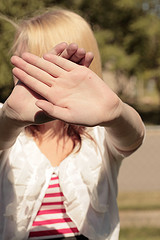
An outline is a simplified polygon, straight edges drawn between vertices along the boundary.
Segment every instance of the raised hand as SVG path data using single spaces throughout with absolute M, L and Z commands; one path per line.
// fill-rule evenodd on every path
M 14 55 L 10 61 L 17 67 L 13 69 L 13 73 L 23 84 L 43 98 L 35 102 L 35 106 L 44 111 L 51 119 L 59 119 L 68 123 L 77 124 L 88 126 L 92 126 L 108 122 L 115 118 L 118 115 L 120 100 L 114 92 L 92 71 L 84 66 L 80 66 L 72 62 L 61 57 L 55 56 L 51 54 L 46 54 L 43 59 L 29 53 L 23 53 L 22 59 Z M 34 116 L 35 121 L 38 119 Z
M 86 52 L 85 49 L 81 48 L 78 48 L 78 45 L 74 43 L 72 43 L 68 45 L 64 42 L 65 43 L 61 43 L 55 46 L 49 53 L 54 54 L 52 55 L 57 55 L 70 60 L 71 61 L 87 67 L 89 67 L 92 61 L 94 56 L 92 52 Z
M 41 109 L 37 107 L 35 103 L 36 103 L 37 99 L 42 99 L 42 96 L 39 95 L 35 92 L 30 89 L 20 81 L 18 83 L 18 78 L 14 77 L 15 83 L 17 83 L 8 99 L 7 100 L 5 104 L 5 110 L 6 114 L 9 118 L 17 120 L 18 124 L 26 125 L 31 124 L 37 124 L 42 123 L 48 120 L 54 120 L 48 118 Z M 93 54 L 89 52 L 87 54 L 84 49 L 78 47 L 76 44 L 72 43 L 69 45 L 66 43 L 61 43 L 57 45 L 49 52 L 53 55 L 58 55 L 65 58 L 75 62 L 79 64 L 83 64 L 88 67 L 92 61 L 93 59 Z M 14 65 L 14 60 L 13 63 Z

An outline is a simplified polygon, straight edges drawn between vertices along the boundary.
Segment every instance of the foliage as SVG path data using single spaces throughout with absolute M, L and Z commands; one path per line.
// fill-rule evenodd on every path
M 159 240 L 160 233 L 160 229 L 159 228 L 149 227 L 150 228 L 146 227 L 140 228 L 133 227 L 131 228 L 122 228 L 120 234 L 120 240 L 129 240 L 127 239 L 132 240 Z
M 26 0 L 0 0 L 0 13 L 8 17 L 13 20 L 17 20 L 23 17 L 34 14 L 34 12 L 47 7 L 58 6 L 74 10 L 87 19 L 90 23 L 95 33 L 101 53 L 103 66 L 109 66 L 116 76 L 117 82 L 120 85 L 119 77 L 124 74 L 129 80 L 133 76 L 137 77 L 138 81 L 147 80 L 151 78 L 156 79 L 157 87 L 160 93 L 160 74 L 159 70 L 160 58 L 160 46 L 159 42 L 160 36 L 160 15 L 159 0 L 107 0 L 70 0 L 66 1 L 62 0 L 36 0 L 32 1 Z M 10 56 L 9 51 L 13 40 L 14 30 L 14 26 L 2 17 L 0 20 L 0 37 L 1 35 L 0 48 L 1 53 L 0 60 L 0 101 L 4 100 L 7 96 L 12 86 L 11 67 L 9 60 Z
M 0 1 L 0 35 L 1 39 L 0 44 L 0 53 L 1 51 L 0 60 L 0 101 L 3 102 L 10 92 L 12 88 L 13 85 L 12 80 L 11 68 L 10 59 L 10 50 L 14 37 L 15 28 L 14 24 L 11 23 L 15 21 L 15 20 L 24 16 L 34 11 L 43 7 L 44 7 L 44 4 L 42 0 L 37 1 L 33 1 L 23 0 L 22 1 L 16 0 L 4 0 Z M 11 20 L 7 20 L 6 17 L 9 19 Z
M 159 191 L 145 192 L 134 192 L 130 191 L 132 192 L 119 192 L 118 199 L 118 207 L 120 211 L 145 211 L 160 210 L 160 203 L 159 201 L 160 197 L 160 193 Z

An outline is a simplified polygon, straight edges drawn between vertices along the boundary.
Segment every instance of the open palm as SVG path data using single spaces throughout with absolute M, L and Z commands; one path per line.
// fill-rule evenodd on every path
M 13 90 L 6 103 L 8 111 L 7 110 L 8 114 L 7 114 L 10 118 L 15 119 L 19 121 L 23 124 L 25 125 L 30 124 L 36 124 L 43 123 L 47 121 L 53 120 L 53 118 L 49 118 L 35 103 L 36 103 L 38 99 L 43 99 L 43 97 L 38 94 L 31 89 L 26 86 L 28 85 L 24 85 L 22 81 L 18 81 Z M 53 55 L 59 55 L 65 59 L 69 59 L 74 62 L 77 62 L 88 67 L 92 61 L 93 59 L 93 54 L 89 52 L 86 53 L 84 49 L 78 48 L 77 44 L 71 43 L 72 44 L 68 45 L 65 43 L 61 43 L 57 45 L 49 52 Z M 21 65 L 22 70 L 25 66 L 25 62 L 21 60 L 23 59 L 16 57 L 18 56 L 13 56 L 11 59 L 12 63 L 17 66 Z M 17 81 L 16 79 L 15 82 Z
M 24 53 L 22 57 L 24 59 L 18 59 L 19 64 L 15 65 L 18 66 L 13 70 L 13 74 L 28 87 L 42 97 L 44 99 L 37 100 L 35 104 L 38 108 L 43 110 L 47 115 L 53 119 L 59 119 L 69 123 L 91 126 L 97 125 L 104 122 L 112 120 L 118 108 L 119 98 L 113 92 L 94 72 L 87 68 L 76 64 L 63 58 L 49 54 L 45 56 L 45 60 L 28 53 Z

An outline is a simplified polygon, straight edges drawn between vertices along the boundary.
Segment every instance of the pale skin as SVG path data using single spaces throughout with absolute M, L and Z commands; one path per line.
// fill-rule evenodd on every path
M 83 52 L 83 57 L 80 61 L 76 61 L 76 54 L 74 53 L 70 59 L 82 64 L 85 66 L 81 66 L 64 58 L 57 56 L 52 53 L 46 54 L 41 58 L 29 53 L 23 53 L 21 57 L 13 56 L 10 61 L 16 66 L 13 70 L 13 75 L 21 81 L 16 86 L 4 105 L 1 115 L 1 126 L 7 126 L 10 128 L 6 135 L 6 142 L 3 143 L 1 148 L 6 148 L 12 145 L 18 135 L 26 125 L 44 123 L 45 125 L 43 136 L 43 144 L 39 146 L 40 150 L 47 156 L 53 166 L 59 165 L 62 160 L 72 151 L 72 141 L 64 135 L 62 138 L 61 131 L 57 132 L 54 138 L 45 138 L 51 131 L 55 131 L 59 125 L 59 120 L 72 124 L 82 125 L 91 127 L 99 125 L 105 127 L 111 138 L 115 147 L 121 151 L 134 151 L 142 142 L 144 134 L 144 128 L 141 119 L 135 110 L 121 101 L 119 97 L 108 87 L 106 83 L 87 67 L 89 63 L 85 63 L 88 56 Z M 53 155 L 56 156 L 53 161 Z M 53 141 L 55 147 L 53 149 Z M 57 138 L 59 140 L 57 145 Z
M 26 126 L 32 123 L 28 122 L 19 120 L 21 114 L 19 115 L 19 111 L 25 111 L 26 116 L 30 117 L 38 111 L 40 110 L 34 105 L 38 98 L 42 98 L 34 92 L 23 84 L 19 82 L 14 88 L 11 94 L 6 101 L 2 109 L 0 109 L 0 150 L 6 149 L 12 146 L 20 132 L 24 129 L 25 125 Z M 59 165 L 62 160 L 72 151 L 73 144 L 71 140 L 66 136 L 62 136 L 61 125 L 59 121 L 43 123 L 43 131 L 41 131 L 42 142 L 40 143 L 37 138 L 35 140 L 37 144 L 40 149 L 47 157 L 50 161 L 53 166 Z M 63 42 L 55 46 L 49 53 L 59 55 L 64 58 L 69 59 L 81 65 L 88 67 L 91 63 L 93 59 L 93 53 L 87 52 L 82 48 L 78 48 L 77 44 L 73 43 L 69 45 Z M 48 119 L 45 114 L 42 114 L 45 120 L 42 122 L 46 122 Z M 14 79 L 15 85 L 18 80 L 15 76 Z M 19 55 L 18 50 L 14 55 Z M 54 138 L 50 137 L 54 134 Z M 25 104 L 20 104 L 23 102 Z M 17 113 L 19 116 L 17 118 Z M 49 119 L 50 121 L 53 119 Z

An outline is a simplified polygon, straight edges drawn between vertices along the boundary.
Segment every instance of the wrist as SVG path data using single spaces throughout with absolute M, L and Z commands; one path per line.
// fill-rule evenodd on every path
M 120 124 L 118 123 L 121 122 L 122 119 L 125 114 L 124 111 L 125 113 L 125 105 L 120 98 L 116 95 L 115 96 L 115 100 L 113 102 L 111 111 L 105 111 L 105 119 L 100 125 L 104 127 L 112 127 Z
M 133 108 L 121 101 L 119 111 L 118 109 L 119 114 L 117 114 L 115 118 L 108 124 L 104 126 L 109 134 L 116 148 L 122 151 L 133 151 L 137 149 L 141 144 L 143 140 L 145 131 L 143 123 L 140 116 L 139 115 Z

